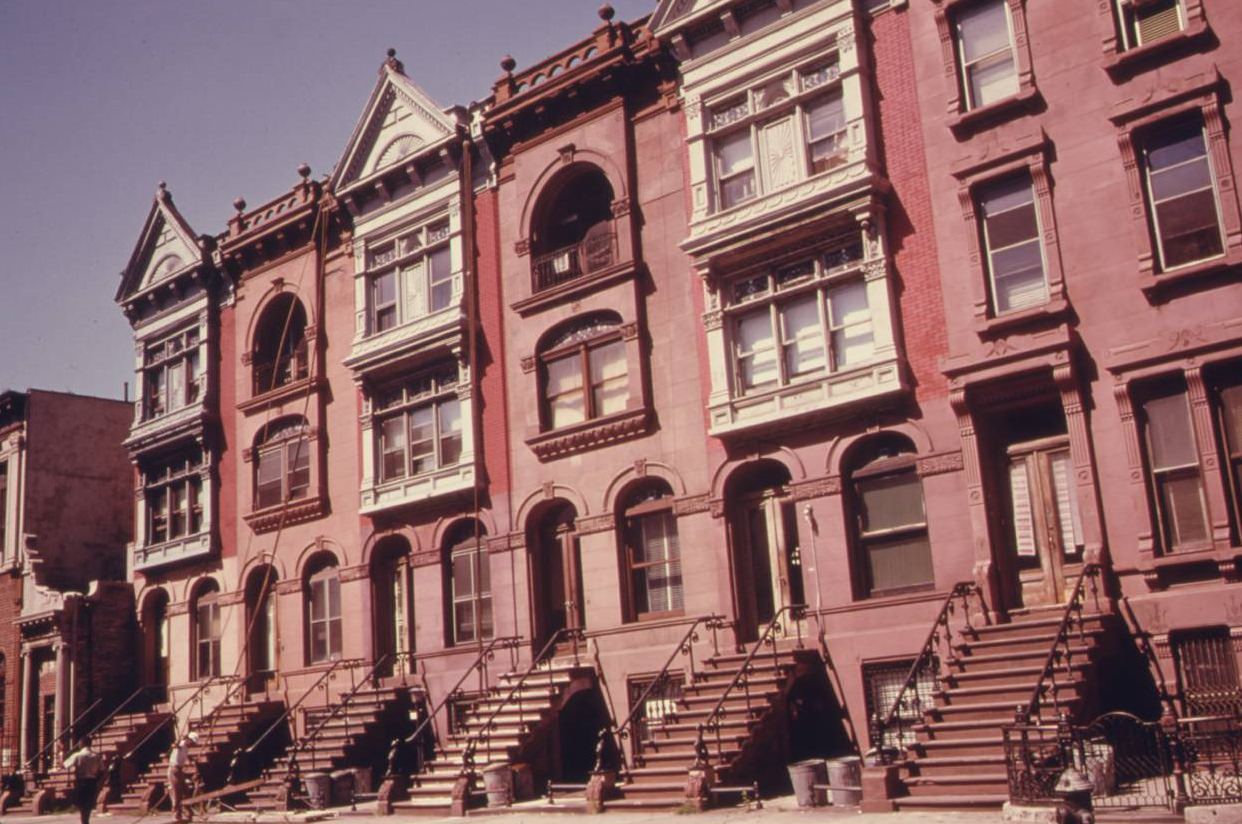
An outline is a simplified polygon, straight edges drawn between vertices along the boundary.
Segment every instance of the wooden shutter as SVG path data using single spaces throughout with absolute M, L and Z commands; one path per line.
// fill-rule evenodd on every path
M 1066 555 L 1073 555 L 1082 544 L 1082 532 L 1077 498 L 1072 487 L 1071 478 L 1071 457 L 1068 450 L 1061 450 L 1051 454 L 1049 459 L 1062 547 Z
M 1012 506 L 1012 519 L 1016 554 L 1025 557 L 1033 557 L 1037 554 L 1034 519 L 1032 511 L 1028 470 L 1025 456 L 1011 459 L 1009 470 L 1009 478 Z

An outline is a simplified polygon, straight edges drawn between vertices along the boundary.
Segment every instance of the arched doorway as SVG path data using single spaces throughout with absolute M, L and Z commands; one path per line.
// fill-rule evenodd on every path
M 273 684 L 277 667 L 277 637 L 275 588 L 278 575 L 273 567 L 266 565 L 253 569 L 247 580 L 245 595 L 246 602 L 247 656 L 250 692 L 264 692 Z
M 582 607 L 582 581 L 578 539 L 575 527 L 577 512 L 573 505 L 561 499 L 550 503 L 534 516 L 528 544 L 532 549 L 531 564 L 535 605 L 535 636 L 537 648 L 541 648 L 554 634 L 563 629 L 585 629 L 585 619 Z
M 373 553 L 371 576 L 373 593 L 374 647 L 375 661 L 387 659 L 381 668 L 386 674 L 407 673 L 409 669 L 408 653 L 412 650 L 411 628 L 412 604 L 410 597 L 410 545 L 404 537 L 393 535 L 380 540 Z
M 156 701 L 165 701 L 169 682 L 168 594 L 162 590 L 155 590 L 146 599 L 142 613 L 144 678 L 145 683 L 150 687 Z
M 798 536 L 794 504 L 788 492 L 789 472 L 783 465 L 774 461 L 761 461 L 739 469 L 726 487 L 726 510 L 729 514 L 729 527 L 738 639 L 743 642 L 755 640 L 759 632 L 783 607 L 805 603 L 805 593 L 798 550 Z

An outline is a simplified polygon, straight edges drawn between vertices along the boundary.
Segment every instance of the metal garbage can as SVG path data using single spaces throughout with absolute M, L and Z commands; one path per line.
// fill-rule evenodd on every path
M 368 795 L 373 792 L 373 783 L 372 779 L 373 771 L 371 767 L 354 767 L 352 770 L 354 778 L 353 791 L 356 796 Z
M 487 765 L 482 771 L 488 807 L 506 807 L 511 805 L 513 800 L 513 772 L 510 764 L 501 762 Z
M 350 769 L 335 770 L 331 775 L 332 793 L 332 803 L 336 806 L 348 805 L 353 803 L 355 790 L 354 779 L 354 771 Z
M 861 788 L 861 758 L 851 756 L 843 758 L 827 760 L 827 770 L 828 784 L 835 788 L 830 791 L 830 803 L 837 806 L 855 806 L 860 804 L 862 795 Z M 835 789 L 837 788 L 857 788 L 855 789 Z
M 331 785 L 331 778 L 327 773 L 315 772 L 300 776 L 307 794 L 307 805 L 312 809 L 324 809 L 329 805 Z
M 814 789 L 814 785 L 827 783 L 828 769 L 823 759 L 808 759 L 788 764 L 787 768 L 798 806 L 803 807 L 821 806 L 826 803 L 826 797 L 823 791 Z

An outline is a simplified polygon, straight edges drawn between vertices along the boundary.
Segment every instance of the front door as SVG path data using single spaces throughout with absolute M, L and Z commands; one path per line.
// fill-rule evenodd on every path
M 1072 460 L 1066 438 L 1060 437 L 1013 445 L 1008 449 L 1009 541 L 1017 576 L 1017 597 L 1022 607 L 1062 603 L 1066 597 L 1066 587 L 1081 568 L 1081 529 L 1075 492 L 1072 486 Z
M 782 500 L 774 489 L 743 498 L 734 524 L 735 570 L 735 583 L 739 622 L 739 637 L 743 642 L 753 640 L 781 609 L 792 604 L 802 604 L 805 600 L 800 561 L 796 543 L 796 526 L 793 502 Z
M 581 604 L 582 584 L 578 540 L 571 518 L 550 518 L 541 526 L 537 565 L 540 603 L 540 644 L 546 643 L 560 629 L 583 629 L 585 625 Z

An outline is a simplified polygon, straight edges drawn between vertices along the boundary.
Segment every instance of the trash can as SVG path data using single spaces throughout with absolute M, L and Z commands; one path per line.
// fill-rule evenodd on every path
M 353 769 L 342 769 L 331 773 L 332 793 L 332 801 L 335 806 L 341 806 L 354 803 L 354 794 L 355 790 L 354 781 L 355 777 Z
M 488 807 L 506 807 L 511 805 L 513 798 L 513 774 L 511 766 L 507 763 L 493 763 L 483 768 L 482 772 Z
M 823 791 L 814 790 L 814 784 L 827 784 L 828 772 L 824 759 L 809 759 L 786 765 L 797 802 L 799 807 L 810 807 L 823 805 L 826 800 Z
M 307 794 L 307 805 L 312 809 L 325 809 L 329 803 L 331 784 L 331 778 L 327 773 L 315 772 L 300 776 Z
M 373 791 L 373 787 L 372 776 L 373 772 L 371 767 L 354 767 L 352 770 L 354 776 L 353 781 L 353 791 L 355 796 L 370 795 Z
M 861 759 L 857 757 L 845 757 L 827 761 L 828 784 L 835 788 L 848 787 L 857 789 L 832 789 L 830 793 L 830 803 L 837 806 L 855 806 L 861 803 Z

